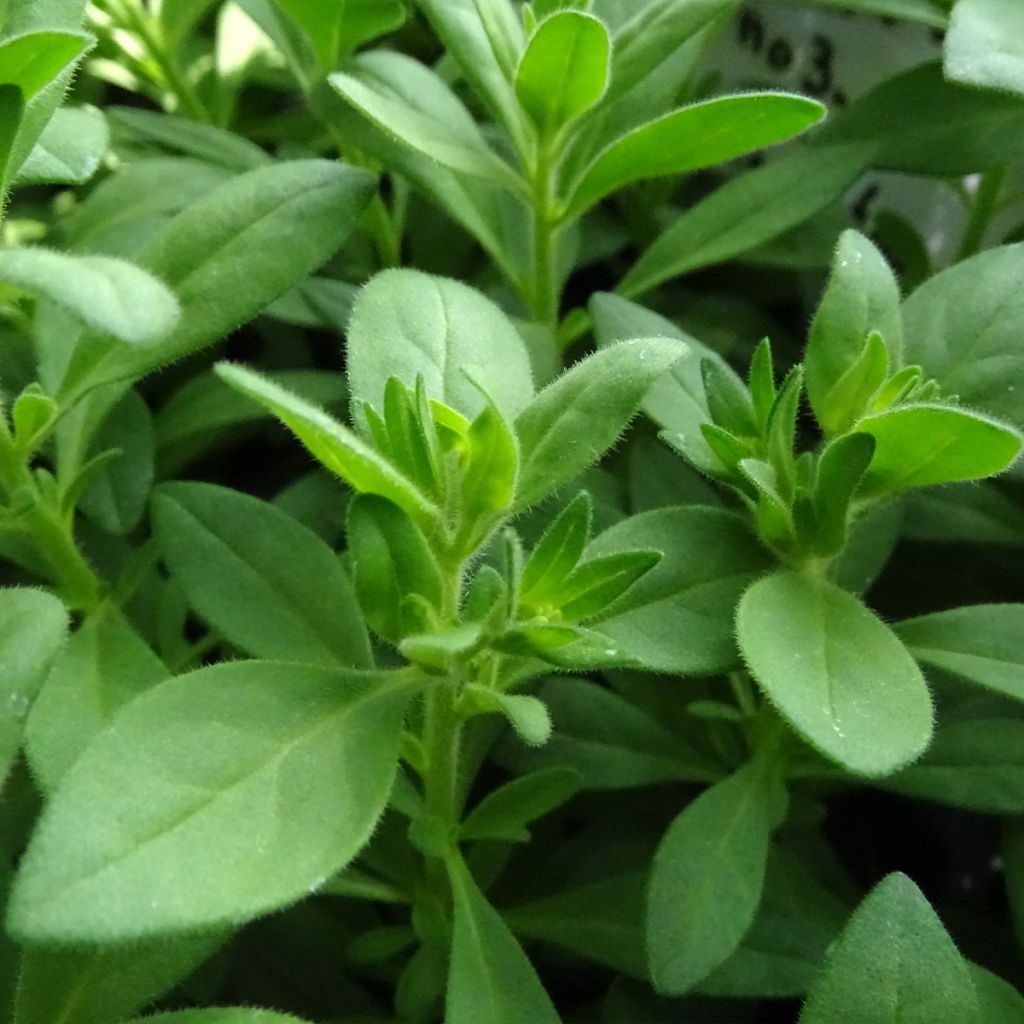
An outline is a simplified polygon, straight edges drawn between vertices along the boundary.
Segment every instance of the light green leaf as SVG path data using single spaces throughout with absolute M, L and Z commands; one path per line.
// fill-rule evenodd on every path
M 570 187 L 566 217 L 580 215 L 608 194 L 630 183 L 654 177 L 691 172 L 734 158 L 799 134 L 824 117 L 824 108 L 817 102 L 800 96 L 780 93 L 751 93 L 742 95 L 721 97 L 682 108 L 632 130 L 605 148 Z
M 89 107 L 57 109 L 19 171 L 17 184 L 81 184 L 89 180 L 97 171 L 109 145 L 109 134 L 106 119 L 100 110 Z
M 605 647 L 594 652 L 594 664 L 632 665 L 657 671 L 700 675 L 729 670 L 739 662 L 731 629 L 736 603 L 746 587 L 772 564 L 741 517 L 719 509 L 695 507 L 659 509 L 632 517 L 604 532 L 587 547 L 586 559 L 640 549 L 664 552 L 660 561 L 590 625 L 607 640 Z M 574 645 L 568 645 L 559 652 L 564 659 L 574 658 Z M 580 666 L 590 663 L 586 651 L 580 651 Z
M 519 333 L 501 310 L 481 293 L 454 280 L 402 268 L 379 273 L 361 290 L 354 306 L 347 333 L 347 369 L 353 401 L 367 403 L 382 413 L 385 384 L 394 375 L 411 388 L 422 375 L 428 395 L 473 419 L 487 404 L 481 386 L 507 418 L 514 419 L 528 405 L 534 394 L 528 353 Z
M 970 174 L 1015 161 L 1024 156 L 1024 111 L 1019 98 L 966 87 L 944 80 L 941 63 L 918 65 L 887 79 L 862 95 L 817 138 L 820 143 L 863 142 L 875 145 L 874 166 L 879 169 L 943 177 Z
M 780 785 L 769 758 L 759 758 L 705 791 L 675 818 L 663 837 L 655 854 L 647 899 L 647 945 L 651 975 L 658 992 L 682 996 L 733 953 L 753 921 L 760 900 L 773 821 L 773 807 L 778 805 Z
M 970 85 L 1006 90 L 1020 94 L 1024 93 L 1024 8 L 997 0 L 958 0 L 953 7 L 943 49 L 945 75 L 950 80 Z
M 179 320 L 179 305 L 165 285 L 145 271 L 129 263 L 102 256 L 68 254 L 41 248 L 15 248 L 0 251 L 0 280 L 16 285 L 36 297 L 45 298 L 66 309 L 92 329 L 109 333 L 126 342 L 150 346 L 168 335 Z
M 895 627 L 898 634 L 917 659 L 1011 698 L 1024 701 L 1024 604 L 983 604 L 953 609 L 904 621 Z
M 160 486 L 154 501 L 154 532 L 161 554 L 192 607 L 229 641 L 254 656 L 366 669 L 373 665 L 369 642 L 352 586 L 337 556 L 317 535 L 271 505 L 234 490 L 203 483 L 179 482 Z
M 968 963 L 968 969 L 976 994 L 981 1012 L 980 1021 L 984 1024 L 1024 1024 L 1024 996 L 1012 985 L 997 975 L 974 963 Z
M 824 425 L 832 425 L 837 417 L 830 414 L 829 399 L 835 387 L 860 357 L 869 334 L 878 331 L 886 343 L 894 370 L 901 365 L 903 331 L 898 284 L 886 260 L 870 240 L 856 231 L 848 230 L 841 235 L 834 259 L 830 281 L 812 322 L 804 363 L 804 370 L 808 396 L 817 419 Z
M 737 613 L 737 635 L 744 658 L 766 695 L 796 730 L 823 754 L 855 773 L 870 776 L 888 775 L 921 755 L 931 738 L 933 709 L 928 689 L 915 661 L 893 632 L 855 597 L 824 580 L 817 580 L 792 572 L 777 572 L 758 581 L 742 596 Z
M 487 901 L 461 859 L 448 861 L 454 904 L 454 928 L 448 982 L 445 1022 L 449 1024 L 557 1024 L 560 1019 L 526 955 L 499 914 Z
M 885 788 L 913 797 L 988 814 L 1013 815 L 1024 813 L 1024 722 L 1007 718 L 974 718 L 942 725 L 937 731 L 933 743 L 918 762 L 885 780 Z
M 136 350 L 102 341 L 81 347 L 61 387 L 67 397 L 100 383 L 141 376 L 160 366 L 205 347 L 261 312 L 265 307 L 327 260 L 350 234 L 373 193 L 374 177 L 363 170 L 324 160 L 282 162 L 236 176 L 185 208 L 152 239 L 141 259 L 144 266 L 174 289 L 183 310 L 178 327 L 160 343 Z
M 44 592 L 25 588 L 0 589 L 0 661 L 4 668 L 0 683 L 0 790 L 21 744 L 26 719 L 43 684 L 48 670 L 64 642 L 68 625 L 67 613 L 60 601 Z
M 566 10 L 556 13 L 540 22 L 531 37 L 517 69 L 515 85 L 518 100 L 544 138 L 550 137 L 560 128 L 585 112 L 599 101 L 607 88 L 609 75 L 610 41 L 606 27 L 599 19 L 583 12 Z
M 122 946 L 73 948 L 27 947 L 22 956 L 14 1019 L 19 1024 L 59 1024 L 72 1021 L 76 1024 L 109 1024 L 143 1008 L 180 981 L 225 942 L 223 933 L 159 940 Z
M 521 461 L 517 504 L 521 509 L 531 506 L 576 477 L 611 447 L 636 411 L 652 384 L 688 352 L 685 345 L 671 338 L 638 338 L 612 345 L 578 363 L 545 388 L 519 416 L 515 424 L 520 443 Z
M 59 653 L 32 708 L 25 729 L 25 752 L 34 777 L 45 793 L 50 794 L 92 738 L 106 726 L 113 714 L 131 699 L 168 677 L 167 668 L 141 638 L 112 609 L 106 608 L 84 622 Z
M 978 1005 L 967 967 L 933 909 L 913 882 L 903 874 L 888 875 L 860 904 L 828 955 L 822 973 L 804 1005 L 798 1024 L 834 1024 L 845 1019 L 879 1024 L 932 1024 L 941 1021 L 981 1024 Z
M 1014 244 L 986 251 L 936 274 L 915 291 L 904 303 L 907 362 L 921 365 L 926 375 L 937 379 L 944 392 L 957 395 L 964 403 L 1024 425 L 1021 400 L 1024 395 L 1024 357 L 1019 342 L 1020 323 L 1024 322 L 1024 290 L 1019 286 L 1024 274 L 1024 245 Z
M 340 0 L 326 4 L 321 0 L 276 0 L 280 5 L 294 18 L 307 34 L 322 68 L 329 70 L 336 66 L 337 59 L 342 52 L 354 50 L 364 42 L 400 27 L 406 18 L 405 9 L 400 0 Z
M 250 1008 L 211 1008 L 209 1009 L 193 1009 L 149 1016 L 135 1020 L 130 1024 L 307 1024 L 296 1017 L 265 1010 Z
M 125 706 L 70 770 L 43 814 L 15 881 L 8 917 L 10 931 L 25 941 L 108 942 L 205 928 L 245 920 L 300 899 L 345 865 L 367 841 L 390 796 L 409 685 L 382 673 L 362 673 L 272 662 L 234 662 L 201 669 L 161 684 Z
M 356 58 L 347 65 L 347 71 L 329 75 L 330 85 L 351 105 L 380 129 L 413 149 L 448 168 L 488 180 L 493 180 L 515 190 L 520 182 L 510 165 L 491 149 L 472 117 L 453 93 L 449 92 L 443 107 L 410 106 L 391 86 L 385 74 L 388 61 L 394 61 L 398 55 L 370 54 Z M 419 72 L 421 77 L 434 74 L 424 66 Z M 401 62 L 412 61 L 410 57 L 402 57 Z
M 667 280 L 739 256 L 791 230 L 839 200 L 868 166 L 872 149 L 870 144 L 857 143 L 841 146 L 804 147 L 735 178 L 720 186 L 712 195 L 686 210 L 639 256 L 616 290 L 626 297 L 635 298 Z
M 438 515 L 438 510 L 417 487 L 354 433 L 317 407 L 280 387 L 268 379 L 246 368 L 226 363 L 220 363 L 214 368 L 221 378 L 268 409 L 285 424 L 321 463 L 360 492 L 376 494 L 388 498 L 415 518 L 431 521 Z
M 938 484 L 983 478 L 1004 471 L 1018 456 L 1024 443 L 1024 436 L 1013 427 L 963 409 L 937 405 L 916 404 L 900 406 L 882 414 L 863 418 L 856 426 L 856 431 L 872 436 L 875 441 L 875 452 L 862 486 L 864 493 L 880 493 Z
M 58 76 L 67 66 L 81 56 L 93 41 L 89 36 L 76 32 L 40 31 L 7 38 L 0 44 L 0 82 L 17 85 L 21 89 L 27 101 L 31 99 Z

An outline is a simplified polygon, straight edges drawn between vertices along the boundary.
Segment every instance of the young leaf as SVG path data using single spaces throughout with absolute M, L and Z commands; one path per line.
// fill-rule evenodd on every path
M 446 1004 L 445 1024 L 479 1024 L 482 1020 L 494 1024 L 559 1024 L 559 1017 L 526 955 L 499 914 L 486 900 L 461 858 L 451 858 L 448 863 L 454 902 L 454 925 Z
M 20 1024 L 54 1024 L 61 1021 L 73 1021 L 77 1024 L 109 1024 L 143 1008 L 184 978 L 224 943 L 225 937 L 222 932 L 109 947 L 67 948 L 27 947 L 22 956 L 14 1019 Z
M 519 187 L 519 179 L 514 170 L 488 144 L 476 123 L 454 93 L 450 93 L 443 107 L 410 106 L 395 95 L 388 82 L 379 72 L 380 55 L 372 54 L 356 58 L 347 64 L 348 71 L 332 73 L 327 80 L 336 92 L 378 128 L 412 149 L 449 169 L 490 181 L 497 181 L 513 191 Z
M 887 379 L 889 367 L 887 346 L 878 331 L 872 331 L 868 336 L 860 355 L 832 387 L 822 402 L 822 417 L 821 424 L 827 436 L 835 436 L 851 429 L 856 422 L 869 408 L 869 402 Z M 888 405 L 888 395 L 882 399 L 884 405 Z
M 517 98 L 543 138 L 549 138 L 560 128 L 594 106 L 601 98 L 607 88 L 609 75 L 610 40 L 606 26 L 597 18 L 579 11 L 564 10 L 542 20 L 532 35 L 518 67 L 515 84 Z
M 875 442 L 875 452 L 863 484 L 864 492 L 875 494 L 944 483 L 977 479 L 993 475 L 1007 468 L 1019 455 L 1024 444 L 1024 436 L 1013 427 L 963 409 L 936 405 L 915 404 L 901 406 L 884 413 L 862 419 L 857 425 L 857 431 L 871 436 Z
M 47 671 L 64 641 L 68 625 L 67 615 L 62 604 L 55 598 L 43 592 L 26 588 L 10 588 L 0 591 L 0 662 L 5 667 L 0 682 L 0 790 L 20 746 L 26 719 L 46 676 Z
M 848 230 L 840 237 L 828 286 L 812 322 L 804 363 L 804 368 L 808 397 L 816 417 L 824 427 L 838 418 L 830 414 L 829 403 L 833 390 L 862 354 L 869 333 L 877 330 L 885 341 L 896 369 L 901 361 L 903 331 L 898 284 L 888 264 L 872 242 L 857 232 Z
M 89 180 L 97 171 L 109 145 L 109 136 L 106 119 L 100 111 L 90 107 L 58 109 L 47 125 L 18 173 L 17 184 L 81 184 Z
M 662 558 L 661 551 L 621 551 L 607 556 L 586 559 L 568 576 L 552 597 L 552 601 L 557 604 L 564 619 L 569 622 L 579 622 L 597 616 L 629 591 L 632 586 L 652 569 Z
M 150 345 L 167 336 L 179 321 L 179 308 L 174 296 L 165 285 L 148 273 L 127 262 L 102 256 L 68 254 L 41 248 L 13 248 L 0 252 L 0 280 L 15 285 L 36 297 L 50 300 L 67 310 L 89 327 L 134 344 Z
M 381 673 L 362 673 L 272 662 L 235 662 L 202 669 L 162 683 L 122 709 L 68 773 L 47 808 L 20 867 L 9 907 L 8 927 L 27 941 L 111 942 L 239 922 L 295 901 L 343 867 L 367 841 L 390 794 L 409 687 Z
M 897 633 L 918 660 L 959 676 L 995 692 L 1024 702 L 1024 604 L 984 604 L 952 609 L 901 622 L 895 627 Z
M 406 12 L 400 0 L 340 0 L 336 3 L 325 4 L 317 0 L 277 0 L 280 4 L 305 30 L 322 68 L 331 71 L 343 50 L 350 51 L 369 40 L 400 27 L 405 20 Z
M 428 395 L 472 419 L 487 405 L 481 387 L 510 421 L 528 405 L 534 393 L 528 353 L 520 336 L 503 312 L 485 296 L 460 282 L 407 269 L 396 269 L 377 274 L 361 291 L 354 306 L 347 333 L 347 369 L 353 399 L 381 410 L 386 380 L 395 375 L 411 388 L 422 375 Z
M 376 494 L 387 498 L 418 519 L 433 521 L 438 513 L 437 507 L 410 481 L 346 427 L 309 402 L 287 391 L 261 375 L 243 367 L 227 363 L 218 363 L 214 369 L 224 381 L 270 410 L 306 447 L 325 467 L 345 481 L 358 492 Z
M 105 609 L 85 621 L 60 651 L 31 710 L 25 729 L 25 752 L 34 777 L 44 793 L 49 796 L 92 738 L 106 726 L 115 712 L 130 700 L 168 677 L 168 670 L 145 642 L 113 610 Z
M 462 840 L 493 840 L 507 842 L 523 842 L 529 840 L 528 825 L 567 802 L 579 789 L 579 777 L 571 770 L 560 768 L 544 769 L 521 776 L 492 791 L 478 803 L 460 825 L 459 834 Z
M 534 606 L 544 603 L 576 566 L 589 539 L 593 513 L 592 499 L 586 491 L 582 491 L 555 518 L 538 541 L 525 565 L 520 581 L 520 599 L 523 604 Z
M 932 1024 L 940 1020 L 982 1024 L 968 968 L 933 909 L 913 882 L 903 874 L 891 874 L 878 884 L 859 906 L 828 955 L 821 975 L 812 989 L 800 1015 L 799 1024 L 832 1024 L 840 1020 L 859 1020 L 890 1024 Z
M 548 742 L 552 732 L 552 724 L 549 711 L 543 701 L 528 695 L 495 693 L 493 697 L 498 711 L 505 717 L 521 741 L 530 746 L 539 747 Z
M 373 663 L 367 635 L 352 586 L 335 553 L 314 533 L 268 503 L 230 489 L 204 483 L 178 482 L 160 486 L 154 501 L 154 532 L 162 557 L 193 608 L 232 643 L 253 656 L 368 669 Z
M 461 469 L 459 542 L 463 551 L 471 554 L 479 547 L 512 504 L 516 488 L 519 458 L 517 441 L 501 413 L 492 402 L 472 422 L 465 436 L 465 447 Z
M 522 455 L 517 501 L 518 508 L 530 507 L 576 477 L 612 446 L 639 406 L 651 385 L 687 353 L 686 346 L 671 338 L 643 338 L 618 343 L 584 359 L 545 388 L 519 416 L 515 424 Z
M 92 41 L 90 37 L 78 32 L 42 31 L 28 33 L 5 39 L 0 45 L 0 81 L 18 86 L 27 100 L 31 100 L 41 89 L 48 85 L 70 64 L 83 54 Z
M 660 842 L 654 859 L 647 901 L 647 946 L 654 987 L 664 994 L 683 995 L 734 952 L 752 922 L 760 900 L 773 821 L 773 805 L 779 804 L 778 781 L 769 759 L 760 757 L 705 791 L 675 818 Z M 713 930 L 706 927 L 709 920 L 716 922 Z
M 888 775 L 920 755 L 931 739 L 933 710 L 929 691 L 916 663 L 891 630 L 856 598 L 825 580 L 817 580 L 792 572 L 777 572 L 758 581 L 742 596 L 737 613 L 737 635 L 743 656 L 766 695 L 798 732 L 825 755 L 855 773 L 870 776 Z
M 814 546 L 817 553 L 824 556 L 834 555 L 841 551 L 846 541 L 849 525 L 851 500 L 872 459 L 875 447 L 870 435 L 855 433 L 839 437 L 825 448 L 818 462 L 813 498 L 816 527 Z
M 805 130 L 823 117 L 826 110 L 816 101 L 795 95 L 776 93 L 749 94 L 720 97 L 682 108 L 632 130 L 605 148 L 570 187 L 566 217 L 579 216 L 607 195 L 628 184 L 650 178 L 695 171 L 787 139 Z
M 415 523 L 398 507 L 389 501 L 372 495 L 360 495 L 349 505 L 348 522 L 349 554 L 354 566 L 354 579 L 360 604 L 371 628 L 385 639 L 396 642 L 408 632 L 401 613 L 401 601 L 410 594 L 417 594 L 438 609 L 442 602 L 442 576 L 427 541 Z
M 726 373 L 713 361 L 701 359 L 701 370 L 707 403 L 712 422 L 735 436 L 754 437 L 759 433 L 755 420 L 754 408 L 750 392 L 734 374 Z
M 1024 317 L 1024 291 L 1018 286 L 1024 271 L 1024 244 L 996 247 L 941 271 L 923 284 L 904 303 L 907 361 L 920 364 L 927 376 L 937 379 L 945 392 L 958 395 L 964 403 L 1024 425 L 1020 396 L 1024 393 L 1024 358 L 1019 345 L 1019 327 Z
M 952 11 L 943 49 L 945 76 L 952 81 L 1024 94 L 1024 10 L 1015 5 L 1006 5 L 998 0 L 958 0 Z
M 804 147 L 732 179 L 680 215 L 635 261 L 616 291 L 629 298 L 636 298 L 667 280 L 739 256 L 793 229 L 839 200 L 868 166 L 872 148 L 867 142 L 843 145 Z

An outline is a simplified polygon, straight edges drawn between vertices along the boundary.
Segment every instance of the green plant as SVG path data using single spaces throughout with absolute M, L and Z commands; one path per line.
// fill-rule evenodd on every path
M 1002 1024 L 1024 1020 L 1017 933 L 1024 929 L 1024 625 L 1020 448 L 1024 445 L 1020 200 L 1024 23 L 994 0 L 809 0 L 799 8 L 813 40 L 761 38 L 763 51 L 811 61 L 810 98 L 721 68 L 721 40 L 749 38 L 757 8 L 729 0 L 336 0 L 7 0 L 0 11 L 0 713 L 0 1020 L 18 1024 L 232 1024 L 756 1020 Z M 821 83 L 836 26 L 873 26 L 876 15 L 945 31 L 930 62 L 902 69 L 841 104 Z M 893 188 L 890 171 L 952 211 L 940 232 Z

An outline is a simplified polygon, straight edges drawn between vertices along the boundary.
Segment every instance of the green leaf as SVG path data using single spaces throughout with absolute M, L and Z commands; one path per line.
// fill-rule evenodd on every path
M 360 604 L 371 628 L 385 639 L 395 642 L 409 632 L 402 615 L 401 602 L 407 596 L 416 594 L 438 609 L 441 605 L 443 583 L 441 573 L 425 537 L 416 525 L 399 507 L 384 499 L 370 495 L 360 495 L 350 504 L 348 515 L 349 554 L 354 566 L 354 579 Z
M 532 35 L 517 69 L 515 84 L 517 98 L 543 138 L 550 137 L 562 127 L 592 107 L 600 100 L 608 85 L 609 73 L 610 41 L 607 29 L 599 19 L 579 11 L 560 11 L 541 21 Z
M 913 21 L 939 29 L 945 29 L 949 18 L 941 8 L 948 5 L 945 0 L 812 0 L 820 7 L 832 8 L 866 14 L 873 14 Z
M 92 42 L 91 36 L 76 32 L 40 31 L 5 39 L 0 45 L 0 82 L 17 85 L 22 91 L 26 100 L 30 100 L 57 77 L 66 67 L 82 55 Z
M 967 967 L 940 921 L 919 889 L 904 874 L 891 874 L 878 884 L 859 906 L 827 956 L 823 971 L 810 993 L 800 1016 L 800 1024 L 833 1024 L 841 1020 L 869 1021 L 884 1024 L 931 1024 L 937 1021 L 956 1021 L 965 1024 L 980 1024 L 979 1008 Z
M 44 793 L 51 794 L 92 738 L 106 726 L 114 713 L 130 700 L 168 677 L 168 670 L 144 641 L 111 609 L 105 609 L 85 621 L 60 651 L 31 710 L 25 729 L 25 752 L 34 777 Z
M 964 403 L 1024 425 L 1020 395 L 1024 394 L 1024 358 L 1019 345 L 1019 327 L 1024 318 L 1024 291 L 1019 287 L 1024 270 L 1024 245 L 1016 244 L 991 249 L 936 274 L 915 291 L 904 303 L 907 361 L 921 364 L 927 376 L 936 378 L 946 393 L 956 394 Z
M 1024 996 L 1013 986 L 995 974 L 973 963 L 968 963 L 968 969 L 980 1007 L 982 1024 L 1024 1024 Z
M 139 1018 L 129 1024 L 307 1024 L 296 1017 L 265 1010 L 249 1008 L 212 1008 L 208 1009 L 193 1009 Z
M 328 259 L 350 234 L 373 193 L 374 178 L 366 171 L 328 160 L 284 161 L 234 177 L 188 206 L 153 237 L 141 259 L 145 267 L 175 290 L 183 312 L 177 328 L 160 343 L 136 350 L 101 342 L 86 347 L 73 362 L 62 391 L 75 393 L 97 384 L 129 377 L 135 378 L 211 344 L 257 314 Z
M 461 859 L 448 861 L 454 904 L 454 925 L 448 982 L 445 1024 L 478 1024 L 485 1021 L 489 1024 L 558 1024 L 560 1019 L 531 964 L 499 913 L 489 904 Z
M 1014 547 L 1024 546 L 1024 511 L 993 482 L 978 482 L 967 488 L 953 488 L 910 493 L 906 499 L 908 511 L 904 534 L 908 539 L 936 543 L 967 542 L 973 544 L 999 545 Z
M 109 134 L 106 119 L 100 110 L 89 107 L 58 109 L 47 125 L 18 173 L 17 184 L 81 184 L 89 180 L 97 171 L 109 145 Z
M 5 193 L 8 183 L 8 171 L 21 122 L 25 112 L 25 106 L 23 94 L 17 86 L 6 84 L 0 84 L 0 183 Z
M 501 124 L 521 143 L 524 135 L 513 85 L 516 64 L 524 46 L 522 22 L 519 13 L 509 0 L 417 0 L 430 23 L 473 90 Z
M 8 588 L 0 591 L 0 662 L 4 667 L 0 688 L 0 790 L 20 747 L 26 719 L 43 684 L 48 670 L 64 642 L 68 626 L 67 614 L 62 604 L 55 598 L 43 592 L 26 588 Z
M 1024 722 L 1006 718 L 974 718 L 943 725 L 937 730 L 934 741 L 921 760 L 884 781 L 885 788 L 910 796 L 983 813 L 1009 815 L 1024 814 Z
M 487 180 L 496 181 L 513 190 L 519 187 L 519 176 L 489 145 L 473 118 L 453 93 L 449 92 L 443 107 L 409 106 L 381 73 L 387 66 L 381 54 L 357 57 L 347 65 L 348 71 L 331 73 L 328 80 L 333 89 L 380 130 L 447 168 Z M 432 73 L 425 66 L 419 73 L 421 77 Z M 433 90 L 438 93 L 443 87 L 439 81 Z
M 511 842 L 523 842 L 529 840 L 528 825 L 566 803 L 579 789 L 579 777 L 570 769 L 556 768 L 538 770 L 515 779 L 493 790 L 482 799 L 464 819 L 459 830 L 460 840 L 491 840 Z
M 855 597 L 828 582 L 789 572 L 777 572 L 758 581 L 744 593 L 737 612 L 737 635 L 744 658 L 766 695 L 796 730 L 823 754 L 855 773 L 870 776 L 888 775 L 920 755 L 931 739 L 933 710 L 928 689 L 915 661 L 893 632 Z
M 680 48 L 715 21 L 729 15 L 737 5 L 736 0 L 648 0 L 626 5 L 627 18 L 614 30 L 613 71 L 608 100 L 612 100 L 625 95 L 668 65 Z
M 354 402 L 365 402 L 382 413 L 386 381 L 395 375 L 411 389 L 422 375 L 429 396 L 473 419 L 487 404 L 482 388 L 506 418 L 513 420 L 528 405 L 534 394 L 528 353 L 520 336 L 504 313 L 481 293 L 459 282 L 413 270 L 397 269 L 379 273 L 362 289 L 353 308 L 347 334 L 347 370 Z
M 593 502 L 587 491 L 581 491 L 558 515 L 546 529 L 532 551 L 525 565 L 519 583 L 521 604 L 536 606 L 547 601 L 576 566 L 589 539 L 593 514 Z
M 804 147 L 726 182 L 708 197 L 687 208 L 635 261 L 617 289 L 624 297 L 637 297 L 669 279 L 740 256 L 802 224 L 839 200 L 868 167 L 872 150 L 869 143 L 854 143 L 846 145 Z
M 1013 427 L 963 409 L 937 405 L 915 404 L 901 406 L 881 414 L 864 418 L 856 426 L 857 431 L 874 437 L 875 452 L 863 485 L 863 491 L 875 494 L 931 485 L 983 478 L 1003 471 L 1017 458 L 1024 443 L 1024 437 Z
M 314 405 L 282 388 L 263 376 L 243 367 L 227 363 L 218 363 L 214 369 L 224 381 L 270 410 L 307 448 L 324 466 L 360 492 L 382 495 L 417 518 L 432 521 L 439 511 L 417 487 L 349 429 Z
M 686 354 L 686 346 L 671 338 L 642 338 L 620 342 L 584 359 L 542 390 L 518 418 L 515 425 L 522 452 L 517 507 L 528 508 L 572 480 L 612 446 L 641 403 L 650 386 Z
M 740 516 L 717 509 L 695 507 L 661 509 L 636 515 L 598 536 L 586 551 L 587 559 L 640 549 L 664 553 L 660 561 L 590 625 L 608 641 L 597 654 L 596 663 L 630 665 L 665 672 L 702 675 L 729 670 L 739 662 L 732 631 L 734 609 L 744 589 L 770 566 L 770 560 Z M 559 652 L 565 659 L 573 656 L 573 644 Z M 581 651 L 581 667 L 589 661 Z
M 604 556 L 587 558 L 567 577 L 552 598 L 566 621 L 579 622 L 596 617 L 628 592 L 640 579 L 651 571 L 662 558 L 661 552 L 635 550 L 618 552 Z
M 329 70 L 334 67 L 340 54 L 354 50 L 363 43 L 400 27 L 405 20 L 405 9 L 400 0 L 340 0 L 336 3 L 325 4 L 319 0 L 276 0 L 301 25 L 310 41 L 322 68 Z
M 147 272 L 127 262 L 102 256 L 68 254 L 41 248 L 12 248 L 0 252 L 0 280 L 17 286 L 35 297 L 48 299 L 67 310 L 92 329 L 109 333 L 125 342 L 149 346 L 166 337 L 179 322 L 179 306 L 174 297 L 163 283 Z
M 472 422 L 465 435 L 465 447 L 461 465 L 460 496 L 460 526 L 458 542 L 467 555 L 476 551 L 512 504 L 516 488 L 519 454 L 517 441 L 502 414 L 492 402 Z
M 943 49 L 944 70 L 947 80 L 1024 94 L 1024 11 L 1018 5 L 1007 5 L 999 0 L 959 0 L 953 7 Z
M 869 403 L 882 386 L 888 376 L 889 364 L 888 348 L 878 331 L 872 331 L 867 337 L 860 354 L 834 385 L 822 402 L 822 426 L 828 436 L 834 436 L 851 429 L 869 407 Z
M 885 341 L 895 370 L 900 366 L 903 338 L 899 288 L 891 269 L 880 252 L 868 238 L 849 229 L 841 235 L 833 264 L 830 281 L 812 322 L 804 363 L 804 371 L 809 400 L 819 423 L 834 433 L 841 416 L 829 408 L 835 388 L 861 357 L 868 334 L 877 330 Z
M 14 1017 L 18 1024 L 53 1024 L 72 1020 L 77 1024 L 109 1024 L 143 1008 L 184 978 L 225 941 L 221 934 L 159 940 L 125 946 L 72 948 L 27 947 L 23 954 Z
M 770 759 L 761 757 L 705 791 L 675 818 L 663 837 L 655 854 L 647 897 L 647 946 L 652 979 L 659 993 L 683 995 L 734 952 L 753 921 L 760 902 L 773 819 L 773 806 L 779 802 L 779 784 Z
M 209 164 L 224 167 L 236 173 L 242 173 L 273 164 L 273 159 L 260 147 L 239 135 L 211 125 L 198 122 L 179 116 L 136 108 L 111 106 L 104 109 L 115 135 L 118 149 L 123 150 L 126 146 L 153 147 L 175 154 L 190 156 Z
M 824 556 L 837 555 L 843 548 L 847 539 L 850 522 L 850 506 L 854 493 L 873 457 L 875 445 L 872 438 L 867 434 L 854 433 L 837 438 L 824 449 L 818 463 L 813 498 L 816 527 L 814 546 L 817 553 Z
M 995 692 L 1024 702 L 1024 604 L 982 604 L 953 609 L 904 621 L 895 626 L 896 632 L 918 660 L 959 676 Z
M 548 707 L 540 700 L 529 695 L 497 693 L 492 695 L 497 709 L 504 716 L 522 742 L 535 747 L 541 746 L 549 741 L 552 731 L 552 724 Z
M 298 900 L 343 867 L 369 838 L 390 794 L 409 686 L 380 673 L 361 673 L 282 663 L 237 662 L 201 669 L 162 683 L 124 707 L 67 774 L 40 821 L 15 881 L 8 917 L 10 931 L 27 941 L 110 942 L 239 922 Z
M 888 78 L 861 96 L 817 137 L 820 143 L 862 142 L 875 145 L 873 164 L 878 169 L 943 177 L 970 174 L 1019 160 L 1024 153 L 1024 111 L 1018 97 L 964 87 L 945 80 L 940 62 L 919 65 Z
M 720 97 L 682 108 L 632 130 L 605 148 L 570 187 L 566 217 L 578 216 L 609 194 L 630 183 L 650 178 L 694 171 L 734 158 L 799 134 L 824 116 L 825 109 L 817 102 L 800 96 L 780 93 L 749 93 L 743 95 Z
M 230 642 L 254 656 L 364 669 L 373 665 L 369 642 L 353 589 L 336 555 L 317 535 L 271 505 L 231 489 L 203 483 L 179 482 L 160 486 L 154 501 L 154 532 L 160 552 L 191 606 Z

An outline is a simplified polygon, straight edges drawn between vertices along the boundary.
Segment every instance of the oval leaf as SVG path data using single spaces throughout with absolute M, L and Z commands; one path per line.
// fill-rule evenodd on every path
M 26 941 L 111 942 L 243 921 L 297 900 L 342 868 L 367 841 L 390 795 L 409 687 L 396 685 L 383 673 L 363 673 L 270 662 L 235 662 L 198 670 L 161 684 L 125 707 L 73 766 L 44 812 L 16 877 L 7 919 L 11 931 Z
M 792 572 L 778 572 L 757 582 L 744 594 L 737 612 L 737 634 L 744 659 L 769 699 L 805 739 L 830 758 L 855 773 L 877 777 L 891 773 L 921 755 L 931 738 L 933 710 L 928 688 L 915 661 L 893 632 L 855 597 L 824 580 L 814 580 Z

